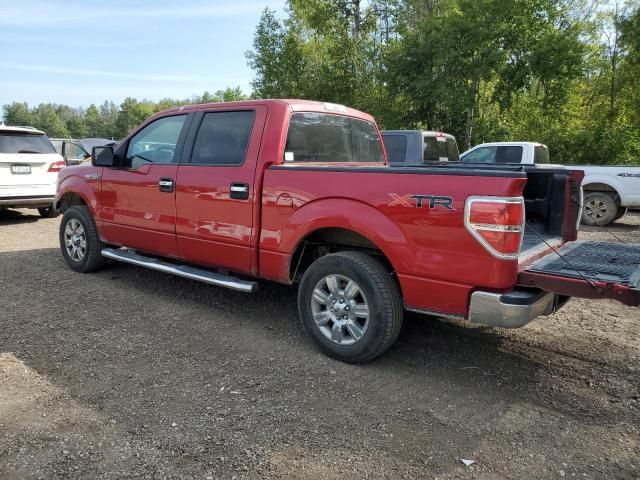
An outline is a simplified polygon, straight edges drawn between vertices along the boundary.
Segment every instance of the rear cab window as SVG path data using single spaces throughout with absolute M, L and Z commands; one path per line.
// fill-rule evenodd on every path
M 376 126 L 371 122 L 358 118 L 335 114 L 310 112 L 299 112 L 291 114 L 284 155 L 284 162 L 340 163 L 344 162 L 373 163 L 385 163 L 385 158 L 380 138 Z
M 0 154 L 55 154 L 56 150 L 47 137 L 42 134 L 36 134 L 17 132 L 0 132 Z
M 255 110 L 246 110 L 244 111 L 229 111 L 209 112 L 205 114 L 197 134 L 191 157 L 191 164 L 238 166 L 244 162 L 255 118 Z
M 549 152 L 547 147 L 543 145 L 539 145 L 534 147 L 534 164 L 550 164 Z
M 405 135 L 395 134 L 383 134 L 382 136 L 388 159 L 390 164 L 404 164 L 406 159 L 407 145 L 407 138 Z

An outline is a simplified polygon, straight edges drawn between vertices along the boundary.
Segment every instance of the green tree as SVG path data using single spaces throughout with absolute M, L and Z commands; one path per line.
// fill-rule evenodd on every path
M 29 108 L 28 104 L 25 102 L 13 102 L 12 104 L 3 106 L 3 115 L 4 121 L 7 125 L 16 126 L 33 126 L 35 123 L 35 117 Z

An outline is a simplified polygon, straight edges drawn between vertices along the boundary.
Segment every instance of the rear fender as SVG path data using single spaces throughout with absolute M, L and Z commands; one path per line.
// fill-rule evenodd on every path
M 278 250 L 288 254 L 288 261 L 284 272 L 288 273 L 292 254 L 308 235 L 318 230 L 328 228 L 339 228 L 352 231 L 364 237 L 374 244 L 385 256 L 396 270 L 402 269 L 404 261 L 401 257 L 410 258 L 409 243 L 400 228 L 388 217 L 375 208 L 359 201 L 342 198 L 326 198 L 306 203 L 291 214 L 287 222 L 282 228 Z

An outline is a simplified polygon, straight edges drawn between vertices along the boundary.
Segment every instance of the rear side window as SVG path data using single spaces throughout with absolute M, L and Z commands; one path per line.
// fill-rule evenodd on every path
M 522 159 L 522 155 L 523 149 L 521 146 L 501 146 L 497 148 L 496 157 L 496 163 L 503 164 L 520 164 Z
M 388 160 L 390 164 L 404 164 L 406 159 L 407 142 L 407 138 L 405 135 L 387 134 L 388 135 L 383 134 L 383 139 L 387 154 Z
M 316 162 L 320 163 L 331 162 L 367 162 L 384 163 L 384 156 L 379 135 L 375 125 L 365 120 L 333 114 L 315 113 L 295 113 L 291 116 L 284 156 L 285 162 Z
M 57 152 L 47 137 L 44 135 L 25 134 L 12 132 L 10 133 L 0 133 L 0 153 L 7 154 L 29 153 L 34 154 L 50 154 Z
M 550 164 L 549 152 L 546 147 L 541 145 L 542 146 L 536 146 L 534 150 L 534 164 Z
M 191 164 L 208 165 L 221 165 L 234 166 L 241 165 L 244 161 L 255 117 L 255 111 L 232 111 L 210 112 L 205 114 L 197 135 L 191 159 Z

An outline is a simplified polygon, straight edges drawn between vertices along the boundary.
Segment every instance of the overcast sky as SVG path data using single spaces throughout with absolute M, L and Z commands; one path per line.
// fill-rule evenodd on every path
M 253 73 L 247 65 L 244 53 L 250 49 L 254 31 L 262 11 L 267 6 L 282 14 L 285 0 L 142 0 L 133 2 L 125 0 L 19 0 L 0 0 L 0 105 L 16 101 L 25 101 L 32 105 L 48 101 L 78 107 L 110 100 L 119 103 L 127 96 L 157 100 L 164 97 L 187 98 L 194 94 L 239 86 L 248 94 Z

